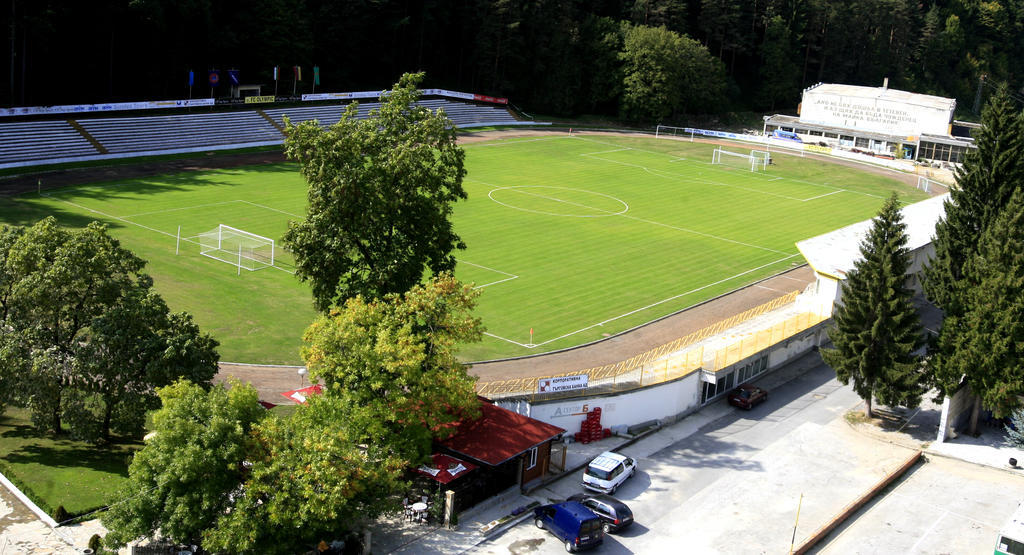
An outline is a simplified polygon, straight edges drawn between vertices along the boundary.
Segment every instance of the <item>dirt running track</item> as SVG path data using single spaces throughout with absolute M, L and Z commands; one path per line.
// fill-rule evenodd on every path
M 485 381 L 523 377 L 552 375 L 617 362 L 643 352 L 793 291 L 801 291 L 814 280 L 813 272 L 806 264 L 637 328 L 590 344 L 558 352 L 507 360 L 475 363 L 469 371 Z M 242 154 L 207 154 L 193 158 L 137 164 L 62 170 L 0 178 L 0 195 L 31 191 L 39 184 L 45 189 L 101 181 L 129 179 L 169 173 L 282 162 L 284 158 L 280 151 Z M 279 393 L 309 384 L 297 372 L 297 367 L 279 367 L 222 363 L 220 372 L 215 379 L 222 382 L 234 377 L 255 386 L 263 400 L 279 403 L 288 401 Z M 540 130 L 492 131 L 466 134 L 460 137 L 460 142 L 468 143 L 494 139 L 559 134 L 565 134 L 564 130 Z M 856 164 L 861 170 L 884 174 L 914 186 L 917 176 Z M 850 166 L 854 163 L 829 158 L 821 159 Z

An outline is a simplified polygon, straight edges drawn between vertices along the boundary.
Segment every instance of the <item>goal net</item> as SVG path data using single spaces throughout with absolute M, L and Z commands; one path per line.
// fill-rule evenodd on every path
M 941 193 L 947 192 L 949 190 L 949 186 L 941 182 L 930 179 L 924 176 L 918 176 L 917 188 L 925 192 L 932 192 L 937 191 Z
M 240 272 L 242 268 L 251 271 L 273 266 L 275 262 L 275 240 L 221 224 L 215 229 L 198 235 L 201 250 L 200 254 L 238 267 Z
M 753 151 L 752 154 L 745 154 L 731 151 L 718 147 L 713 151 L 712 164 L 717 164 L 745 169 L 752 171 L 764 171 L 767 167 L 770 158 L 767 152 L 759 151 Z M 763 154 L 754 156 L 753 152 L 758 152 Z

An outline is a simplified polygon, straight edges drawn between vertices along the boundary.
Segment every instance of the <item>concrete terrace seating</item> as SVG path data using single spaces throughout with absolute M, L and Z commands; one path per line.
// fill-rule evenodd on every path
M 271 144 L 284 140 L 281 133 L 255 111 L 120 118 L 112 118 L 80 120 L 79 124 L 112 153 L 152 152 L 203 148 L 224 145 Z
M 206 113 L 88 119 L 76 120 L 79 125 L 108 152 L 101 152 L 66 120 L 0 123 L 0 168 L 38 164 L 48 161 L 62 162 L 136 156 L 161 153 L 184 152 L 280 144 L 284 141 L 282 133 L 256 110 Z M 457 127 L 468 127 L 519 123 L 505 107 L 487 106 L 445 99 L 424 99 L 418 103 L 433 110 L 442 108 Z M 263 112 L 280 127 L 286 114 L 293 123 L 316 119 L 325 126 L 338 122 L 347 104 L 267 109 Z M 378 101 L 359 103 L 359 117 L 366 118 L 370 110 L 380 106 Z
M 476 125 L 514 124 L 519 123 L 506 108 L 494 106 L 484 106 L 443 99 L 418 100 L 418 105 L 434 110 L 442 108 L 457 127 L 469 127 Z M 283 126 L 283 116 L 287 114 L 292 124 L 315 119 L 325 126 L 332 125 L 338 121 L 347 104 L 336 105 L 282 108 L 266 110 L 266 112 L 274 121 Z M 370 110 L 379 107 L 379 102 L 359 102 L 359 118 L 367 117 Z
M 95 155 L 99 153 L 96 148 L 66 121 L 47 121 L 0 123 L 0 164 L 28 161 Z

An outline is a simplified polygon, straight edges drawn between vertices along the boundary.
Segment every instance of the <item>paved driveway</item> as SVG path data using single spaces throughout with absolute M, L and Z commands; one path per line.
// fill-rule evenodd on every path
M 720 416 L 686 438 L 672 440 L 670 428 L 622 450 L 639 460 L 639 473 L 620 488 L 617 496 L 632 507 L 637 522 L 622 534 L 608 536 L 600 553 L 784 553 L 789 550 L 799 504 L 801 517 L 795 534 L 798 544 L 914 454 L 914 450 L 861 434 L 845 422 L 844 414 L 860 402 L 851 389 L 835 382 L 833 373 L 822 364 L 784 384 L 769 385 L 770 400 L 747 413 L 723 405 L 709 408 Z M 490 542 L 479 545 L 473 553 L 557 553 L 565 551 L 551 534 L 534 528 L 529 520 Z M 536 494 L 557 501 L 578 490 L 576 477 L 568 477 Z
M 919 553 L 992 554 L 998 531 L 1024 498 L 1024 478 L 1020 474 L 932 455 L 927 462 L 918 465 L 902 479 L 860 511 L 845 525 L 841 527 L 819 544 L 817 553 L 836 554 Z

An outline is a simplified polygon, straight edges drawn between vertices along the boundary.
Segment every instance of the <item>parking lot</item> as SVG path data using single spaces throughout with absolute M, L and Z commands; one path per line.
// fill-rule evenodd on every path
M 789 550 L 799 505 L 800 517 L 796 538 L 799 543 L 915 453 L 910 449 L 863 436 L 848 425 L 842 415 L 859 403 L 855 393 L 835 381 L 832 372 L 820 366 L 771 389 L 771 399 L 748 412 L 721 404 L 704 414 L 717 416 L 683 437 L 672 437 L 672 427 L 623 449 L 622 454 L 638 459 L 638 473 L 621 486 L 615 496 L 631 506 L 636 522 L 620 534 L 608 536 L 598 551 L 608 553 L 644 553 L 677 552 L 683 547 L 690 553 L 781 553 Z M 478 553 L 565 553 L 559 540 L 527 521 L 470 551 Z M 533 493 L 533 497 L 551 501 L 559 501 L 580 490 L 580 476 L 570 476 Z
M 817 553 L 835 554 L 876 553 L 925 553 L 992 554 L 998 531 L 1024 497 L 1024 479 L 1019 474 L 940 457 L 929 457 L 927 462 L 919 465 L 858 513 L 854 518 L 819 544 Z

